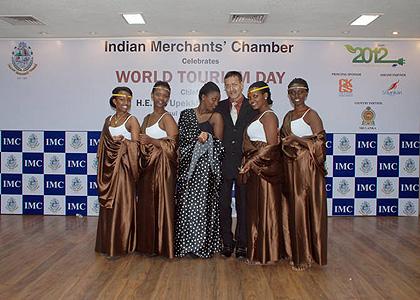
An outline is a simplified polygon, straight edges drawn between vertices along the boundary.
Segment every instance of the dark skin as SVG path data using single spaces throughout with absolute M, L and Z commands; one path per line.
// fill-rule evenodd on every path
M 288 96 L 294 108 L 292 112 L 292 120 L 300 119 L 303 115 L 309 108 L 305 103 L 308 95 L 307 89 L 303 85 L 299 84 L 295 84 L 290 87 L 288 92 Z M 305 116 L 303 120 L 310 126 L 313 134 L 319 133 L 324 130 L 322 121 L 319 116 L 315 111 L 311 109 Z M 290 145 L 296 143 L 308 148 L 308 140 L 303 137 L 299 137 L 293 134 L 292 134 L 282 139 L 282 143 L 285 145 Z
M 167 112 L 165 108 L 167 105 L 169 100 L 170 94 L 166 87 L 161 87 L 157 86 L 152 90 L 151 97 L 153 101 L 153 113 L 149 117 L 148 122 L 145 126 L 149 127 L 156 123 L 163 114 Z M 167 136 L 174 136 L 178 134 L 178 128 L 176 122 L 171 114 L 167 114 L 159 121 L 159 127 L 166 132 Z M 141 144 L 152 144 L 155 146 L 160 148 L 160 144 L 159 139 L 152 138 L 146 134 L 139 134 L 139 140 Z
M 273 113 L 267 113 L 262 117 L 261 117 L 260 121 L 263 125 L 266 138 L 268 145 L 273 145 L 278 144 L 278 134 L 277 136 L 279 122 L 277 116 Z M 263 113 L 268 110 L 270 110 L 270 106 L 267 101 L 268 97 L 268 93 L 261 91 L 257 91 L 248 93 L 249 102 L 254 110 L 258 110 L 259 114 L 256 119 Z M 240 174 L 248 173 L 251 168 L 251 161 L 248 161 L 245 165 L 240 168 Z
M 199 123 L 207 121 L 208 119 L 213 128 L 214 135 L 217 139 L 222 140 L 223 138 L 223 127 L 224 125 L 222 116 L 218 113 L 214 111 L 216 107 L 220 100 L 220 93 L 215 91 L 207 93 L 207 95 L 203 94 L 200 100 L 200 103 L 198 107 L 194 109 L 196 115 Z M 201 132 L 197 139 L 201 143 L 205 143 L 208 138 L 208 132 Z
M 110 123 L 113 127 L 117 127 L 122 125 L 129 115 L 129 111 L 131 107 L 131 100 L 132 96 L 128 92 L 124 91 L 118 92 L 119 96 L 114 96 L 113 101 L 115 106 L 116 114 L 109 119 Z M 131 141 L 137 141 L 140 131 L 140 126 L 138 121 L 133 115 L 125 124 L 126 129 L 131 133 Z M 124 139 L 123 135 L 120 135 L 112 138 L 117 141 Z

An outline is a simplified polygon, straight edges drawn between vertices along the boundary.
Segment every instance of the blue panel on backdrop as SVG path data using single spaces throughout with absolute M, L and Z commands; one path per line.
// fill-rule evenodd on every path
M 50 175 L 46 174 L 45 176 L 44 174 L 44 194 L 47 195 L 65 195 L 65 175 Z
M 398 199 L 377 199 L 377 215 L 380 216 L 398 216 Z
M 339 216 L 353 216 L 354 214 L 354 199 L 333 199 L 332 202 L 332 215 Z
M 23 214 L 30 215 L 42 215 L 43 213 L 43 204 L 44 206 L 43 196 L 37 195 L 24 195 L 23 198 Z
M 377 188 L 377 182 L 376 178 L 361 177 L 359 178 L 355 178 L 355 198 L 376 198 L 377 194 L 376 192 Z
M 398 177 L 399 175 L 399 157 L 397 156 L 378 156 L 377 159 L 377 176 L 380 177 Z
M 332 198 L 333 182 L 333 178 L 331 177 L 327 177 L 325 178 L 326 184 L 327 199 L 328 198 Z
M 15 195 L 18 194 L 22 194 L 22 174 L 2 174 L 1 177 L 1 194 L 11 194 Z
M 87 174 L 87 154 L 81 153 L 67 153 L 66 156 L 66 173 L 69 174 Z
M 66 199 L 66 215 L 74 215 L 79 214 L 85 216 L 87 215 L 87 197 L 83 196 L 67 196 Z
M 95 175 L 88 175 L 88 196 L 96 196 L 98 195 L 97 188 L 97 176 Z
M 399 198 L 407 198 L 418 199 L 419 197 L 419 178 L 413 178 L 409 177 L 407 178 L 400 178 L 399 181 Z
M 22 150 L 22 131 L 2 131 L 1 134 L 1 152 L 21 152 Z
M 93 132 L 88 132 L 88 153 L 96 153 L 99 142 L 101 132 L 99 131 L 91 131 Z
M 43 153 L 23 153 L 23 173 L 30 174 L 43 174 L 44 170 L 44 162 L 43 164 L 44 157 Z
M 400 134 L 400 155 L 413 155 L 418 156 L 420 153 L 419 149 L 420 145 L 420 135 L 418 134 Z
M 333 134 L 329 133 L 327 134 L 326 135 L 326 154 L 329 155 L 333 155 Z
M 44 134 L 44 151 L 47 152 L 64 153 L 65 151 L 65 132 L 63 131 L 45 131 Z
M 356 134 L 356 155 L 377 155 L 377 134 Z
M 333 159 L 333 176 L 336 177 L 354 177 L 355 173 L 355 156 L 334 156 Z

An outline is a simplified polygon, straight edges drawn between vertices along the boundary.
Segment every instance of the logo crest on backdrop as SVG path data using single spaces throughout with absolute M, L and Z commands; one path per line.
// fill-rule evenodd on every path
M 27 184 L 27 188 L 31 191 L 35 191 L 39 189 L 39 185 L 38 180 L 36 177 L 32 176 L 31 176 L 28 181 Z
M 374 111 L 371 107 L 367 106 L 366 109 L 364 109 L 361 115 L 362 119 L 362 125 L 367 126 L 374 126 L 375 124 L 375 117 L 376 115 Z
M 12 212 L 18 209 L 18 205 L 15 199 L 16 198 L 11 197 L 7 199 L 5 207 L 8 211 Z
M 338 189 L 337 187 L 338 192 L 339 192 L 344 195 L 348 193 L 350 191 L 350 187 L 348 182 L 344 179 L 340 181 L 338 185 Z
M 79 177 L 74 177 L 71 181 L 71 183 L 70 188 L 74 191 L 76 192 L 81 190 L 83 187 L 82 182 Z
M 16 157 L 13 155 L 9 155 L 6 159 L 6 166 L 9 170 L 13 170 L 17 168 L 18 167 L 18 163 Z
M 407 201 L 404 206 L 403 211 L 404 214 L 407 215 L 413 215 L 417 212 L 416 211 L 415 207 L 412 201 Z
M 348 151 L 351 147 L 349 139 L 345 136 L 342 136 L 339 141 L 338 148 L 343 152 L 344 152 Z
M 406 172 L 411 174 L 412 173 L 415 171 L 416 171 L 415 161 L 413 159 L 409 158 L 405 163 L 404 169 Z
M 94 200 L 91 207 L 93 212 L 95 213 L 99 213 L 100 207 L 100 205 L 98 199 L 95 199 L 95 202 Z
M 48 162 L 48 167 L 53 170 L 56 170 L 60 168 L 61 166 L 60 160 L 58 156 L 54 155 L 55 156 L 50 157 L 49 164 Z
M 395 189 L 394 190 L 394 185 L 392 181 L 388 179 L 383 182 L 382 191 L 386 194 L 391 194 Z
M 81 136 L 77 134 L 76 134 L 71 137 L 71 144 L 70 144 L 72 148 L 77 149 L 79 149 L 82 145 L 83 147 L 83 144 Z
M 389 136 L 387 136 L 384 140 L 383 142 L 382 149 L 386 151 L 386 152 L 390 152 L 395 149 L 395 144 L 393 138 L 392 138 Z
M 373 212 L 372 205 L 367 201 L 363 201 L 360 207 L 360 213 L 363 215 L 371 215 Z
M 48 208 L 51 212 L 56 213 L 61 210 L 61 206 L 59 200 L 58 200 L 55 198 L 53 198 L 49 203 Z
M 360 170 L 364 173 L 366 174 L 372 171 L 373 170 L 372 163 L 369 159 L 365 158 L 365 159 L 361 161 L 361 163 Z
M 26 42 L 22 41 L 16 46 L 12 52 L 12 59 L 11 64 L 8 65 L 10 69 L 19 75 L 26 75 L 33 71 L 37 66 L 37 64 L 34 64 L 33 52 L 30 46 Z
M 32 134 L 28 136 L 27 141 L 26 143 L 29 148 L 34 149 L 38 147 L 40 145 L 38 137 L 34 134 Z

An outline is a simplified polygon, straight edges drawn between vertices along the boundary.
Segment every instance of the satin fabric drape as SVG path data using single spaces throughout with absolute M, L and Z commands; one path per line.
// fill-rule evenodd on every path
M 327 206 L 325 184 L 325 166 L 324 166 L 326 154 L 325 141 L 326 137 L 325 130 L 311 136 L 305 137 L 308 143 L 308 148 L 296 143 L 289 146 L 283 145 L 282 148 L 284 155 L 285 186 L 284 195 L 289 204 L 289 232 L 284 234 L 289 237 L 292 251 L 292 262 L 296 269 L 304 269 L 310 266 L 314 262 L 323 265 L 327 264 Z M 292 114 L 289 112 L 284 119 L 283 125 L 281 129 L 281 137 L 283 138 L 292 134 L 290 126 Z
M 247 258 L 252 263 L 259 263 L 263 264 L 275 262 L 287 256 L 286 248 L 291 246 L 286 244 L 283 235 L 283 220 L 288 218 L 282 215 L 288 211 L 286 201 L 281 196 L 281 182 L 282 176 L 280 160 L 281 158 L 281 150 L 279 145 L 268 145 L 267 143 L 259 141 L 251 141 L 245 132 L 244 138 L 243 149 L 244 153 L 243 164 L 250 162 L 251 169 L 248 173 L 239 175 L 239 179 L 242 183 L 246 183 L 247 197 Z
M 140 145 L 140 168 L 141 174 L 138 187 L 137 220 L 138 229 L 136 250 L 142 253 L 153 255 L 158 255 L 170 258 L 174 258 L 174 214 L 175 206 L 174 202 L 177 166 L 177 158 L 178 136 L 165 138 L 160 140 L 160 148 L 151 144 L 145 145 Z
M 126 139 L 119 141 L 115 141 L 112 137 L 109 131 L 109 118 L 107 118 L 103 127 L 97 153 L 98 163 L 97 181 L 99 202 L 100 204 L 95 251 L 111 256 L 120 256 L 134 251 L 136 230 L 135 225 L 135 220 L 136 182 L 138 178 L 138 148 L 137 143 Z

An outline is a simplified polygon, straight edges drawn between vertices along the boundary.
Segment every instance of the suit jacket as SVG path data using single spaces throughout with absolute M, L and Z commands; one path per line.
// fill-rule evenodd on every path
M 223 162 L 223 166 L 222 170 L 224 178 L 229 179 L 235 179 L 238 175 L 238 168 L 240 167 L 243 153 L 242 148 L 244 130 L 253 120 L 258 114 L 258 112 L 253 110 L 249 103 L 247 98 L 244 97 L 242 105 L 235 125 L 233 123 L 230 113 L 230 101 L 227 99 L 220 101 L 215 111 L 220 113 L 222 115 L 224 122 L 224 127 L 223 144 L 225 148 L 225 156 Z

